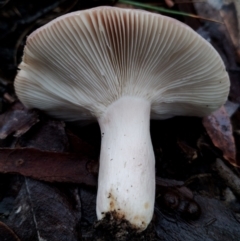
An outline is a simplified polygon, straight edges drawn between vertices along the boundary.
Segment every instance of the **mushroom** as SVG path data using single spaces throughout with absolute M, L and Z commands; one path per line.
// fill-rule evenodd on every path
M 150 117 L 154 119 L 166 119 L 177 115 L 192 116 L 205 116 L 217 109 L 226 101 L 229 90 L 229 79 L 223 63 L 218 54 L 211 45 L 189 27 L 178 21 L 165 16 L 140 10 L 124 9 L 113 7 L 99 7 L 88 10 L 74 12 L 60 17 L 33 32 L 27 39 L 23 58 L 15 82 L 16 94 L 25 106 L 29 108 L 37 108 L 52 116 L 66 121 L 97 120 L 100 126 L 102 136 L 96 210 L 98 219 L 104 218 L 107 213 L 111 213 L 115 219 L 125 219 L 136 229 L 142 231 L 149 225 L 153 214 L 155 195 L 155 159 L 149 131 Z

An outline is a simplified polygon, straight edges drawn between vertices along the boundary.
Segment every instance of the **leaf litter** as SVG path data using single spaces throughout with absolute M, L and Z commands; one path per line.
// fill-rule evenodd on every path
M 96 223 L 95 204 L 100 136 L 95 124 L 85 127 L 72 127 L 59 121 L 49 119 L 37 111 L 27 111 L 17 101 L 5 106 L 0 116 L 0 133 L 2 140 L 0 144 L 0 173 L 0 211 L 3 201 L 11 200 L 5 208 L 5 212 L 0 214 L 0 221 L 4 222 L 5 229 L 22 241 L 51 240 L 164 240 L 172 241 L 181 240 L 225 240 L 239 240 L 238 223 L 238 218 L 240 210 L 236 185 L 239 181 L 239 173 L 230 166 L 225 170 L 221 164 L 219 169 L 219 157 L 229 161 L 236 165 L 237 161 L 233 146 L 234 142 L 231 127 L 236 134 L 236 129 L 230 122 L 235 116 L 228 115 L 226 111 L 211 117 L 212 121 L 206 129 L 208 133 L 215 133 L 206 135 L 200 119 L 192 118 L 184 118 L 178 117 L 171 120 L 151 123 L 151 132 L 157 165 L 157 187 L 155 212 L 152 223 L 146 233 L 140 235 L 119 230 L 117 223 L 114 230 L 102 223 Z M 205 31 L 206 35 L 219 52 L 224 60 L 230 75 L 232 85 L 230 95 L 231 101 L 240 103 L 239 73 L 236 56 L 236 44 L 231 43 L 232 37 L 227 36 L 226 25 L 190 19 L 181 17 L 185 22 L 200 27 Z M 208 18 L 216 17 L 216 21 L 222 21 L 220 10 L 212 11 L 206 3 L 182 4 L 172 1 L 181 9 L 194 9 L 201 12 L 201 16 Z M 59 15 L 65 3 L 71 9 L 87 8 L 96 4 L 102 5 L 100 1 L 85 3 L 61 1 L 63 6 L 52 4 L 47 15 L 52 18 L 55 12 Z M 2 76 L 6 79 L 12 78 L 16 69 L 10 62 L 6 62 L 9 66 L 4 73 L 0 71 Z M 21 52 L 23 36 L 19 35 L 21 41 L 16 45 L 19 49 L 13 53 Z M 227 139 L 222 143 L 219 139 L 223 134 Z M 9 185 L 5 189 L 7 177 L 11 180 Z M 8 7 L 7 18 L 11 18 L 11 12 Z M 48 21 L 41 13 L 42 22 Z M 22 27 L 29 28 L 24 20 Z M 14 35 L 13 28 L 8 28 Z M 235 178 L 229 180 L 229 175 Z M 232 144 L 228 146 L 228 139 Z M 215 146 L 210 142 L 209 136 Z M 15 55 L 13 59 L 19 59 Z
M 230 163 L 234 166 L 239 166 L 239 163 L 237 163 L 236 158 L 236 151 L 235 140 L 234 140 L 232 127 L 230 119 L 224 106 L 222 106 L 222 107 L 210 115 L 206 117 L 203 118 L 203 124 L 206 129 L 206 130 L 214 145 L 218 148 L 223 151 L 223 157 Z
M 27 110 L 21 103 L 17 102 L 12 105 L 10 109 L 4 113 L 0 115 L 0 139 L 4 139 L 8 137 L 8 136 L 12 134 L 16 137 L 19 137 L 24 134 L 33 126 L 39 121 L 37 111 L 31 110 Z

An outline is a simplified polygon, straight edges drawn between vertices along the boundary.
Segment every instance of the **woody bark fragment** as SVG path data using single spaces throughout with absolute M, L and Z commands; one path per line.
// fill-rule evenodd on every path
M 10 149 L 4 148 L 0 150 L 0 173 L 15 173 L 34 178 L 40 180 L 51 182 L 59 182 L 80 183 L 86 184 L 92 186 L 96 186 L 97 182 L 97 177 L 96 173 L 98 169 L 98 165 L 97 161 L 86 158 L 79 155 L 67 153 L 63 153 L 42 151 L 32 148 Z

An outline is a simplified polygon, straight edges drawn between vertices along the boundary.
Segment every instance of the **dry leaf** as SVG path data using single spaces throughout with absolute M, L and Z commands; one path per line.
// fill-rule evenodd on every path
M 15 173 L 34 178 L 40 180 L 51 182 L 61 182 L 78 183 L 82 183 L 93 186 L 96 186 L 97 182 L 97 178 L 94 172 L 98 167 L 97 161 L 91 160 L 76 154 L 53 152 L 40 151 L 40 150 L 31 148 L 11 149 L 0 149 L 0 173 Z
M 69 147 L 68 138 L 65 131 L 65 123 L 61 121 L 53 120 L 40 120 L 42 121 L 35 126 L 27 133 L 23 136 L 18 139 L 17 147 L 30 147 L 42 150 L 43 151 L 48 151 L 67 152 Z
M 222 6 L 220 10 L 220 13 L 227 28 L 230 36 L 232 40 L 233 44 L 236 49 L 236 53 L 238 57 L 238 62 L 240 62 L 240 4 L 239 0 L 227 0 L 229 1 L 224 1 Z
M 54 185 L 41 182 L 25 178 L 21 188 L 15 201 L 14 207 L 7 221 L 8 224 L 21 239 L 23 241 L 41 241 L 45 240 L 54 241 L 79 241 L 80 239 L 78 230 L 78 226 L 81 218 L 81 209 L 80 198 L 76 187 L 61 187 L 61 189 Z
M 236 150 L 235 141 L 232 132 L 232 127 L 229 116 L 228 115 L 226 111 L 224 106 L 222 106 L 222 107 L 213 113 L 209 116 L 203 118 L 203 124 L 214 145 L 218 148 L 223 152 L 223 157 L 231 163 L 232 165 L 236 166 L 240 165 L 236 162 Z
M 218 52 L 222 58 L 225 64 L 228 71 L 231 83 L 230 92 L 229 96 L 231 100 L 235 102 L 240 103 L 240 81 L 239 83 L 240 75 L 240 69 L 237 64 L 236 59 L 238 48 L 238 43 L 240 40 L 238 36 L 240 32 L 237 27 L 239 19 L 237 19 L 237 14 L 240 14 L 235 11 L 238 11 L 240 3 L 236 4 L 240 0 L 231 0 L 227 1 L 215 0 L 207 1 L 209 2 L 195 2 L 194 5 L 196 12 L 200 15 L 206 18 L 214 17 L 215 20 L 221 21 L 225 24 L 218 24 L 214 23 L 206 22 L 202 25 L 204 30 L 208 33 L 208 39 Z M 210 5 L 209 3 L 213 3 Z
M 22 187 L 15 201 L 15 206 L 8 219 L 8 224 L 21 239 L 25 241 L 41 241 L 45 240 L 58 241 L 76 241 L 80 240 L 80 235 L 81 203 L 78 188 L 72 185 L 61 185 L 37 181 L 24 177 Z M 68 139 L 65 130 L 64 122 L 44 119 L 27 133 L 18 139 L 18 146 L 24 146 L 27 148 L 7 149 L 0 149 L 0 170 L 5 173 L 16 173 L 42 180 L 50 182 L 70 182 L 79 183 L 79 181 L 94 186 L 96 185 L 96 176 L 92 175 L 87 169 L 89 160 L 82 155 L 78 154 L 62 153 L 68 149 Z M 89 170 L 93 167 L 91 160 Z
M 34 125 L 39 121 L 37 112 L 33 110 L 27 110 L 21 103 L 17 102 L 18 103 L 14 103 L 11 109 L 0 115 L 0 139 L 4 139 L 11 134 L 14 134 L 14 136 L 19 137 L 25 133 Z
M 69 145 L 68 140 L 69 139 L 65 131 L 65 125 L 63 122 L 54 120 L 43 120 L 30 131 L 23 136 L 19 138 L 16 149 L 0 149 L 0 172 L 5 173 L 16 173 L 36 179 L 51 182 L 60 182 L 83 183 L 88 185 L 95 186 L 97 182 L 96 168 L 98 171 L 98 162 L 89 158 L 92 151 L 93 153 L 93 148 L 89 148 L 85 150 L 84 155 L 80 152 L 76 153 L 66 153 Z M 70 142 L 74 142 L 80 150 L 87 146 L 76 137 Z

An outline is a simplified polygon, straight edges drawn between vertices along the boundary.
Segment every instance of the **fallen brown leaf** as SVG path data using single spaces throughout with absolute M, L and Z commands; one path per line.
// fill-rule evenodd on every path
M 60 182 L 79 183 L 83 183 L 92 186 L 96 186 L 97 182 L 97 178 L 95 174 L 98 165 L 97 161 L 91 160 L 85 157 L 80 156 L 75 154 L 54 152 L 42 151 L 32 148 L 10 149 L 5 148 L 0 150 L 0 173 L 14 173 L 19 174 L 36 179 L 51 182 Z
M 214 145 L 218 148 L 223 152 L 223 157 L 230 163 L 234 166 L 239 166 L 239 163 L 237 163 L 236 158 L 236 150 L 235 141 L 232 132 L 232 127 L 229 116 L 228 115 L 226 111 L 224 106 L 222 106 L 222 107 L 213 113 L 209 116 L 203 118 L 203 124 L 206 129 L 206 130 Z
M 7 223 L 22 240 L 27 241 L 39 241 L 43 240 L 60 241 L 76 241 L 80 240 L 81 200 L 80 194 L 77 186 L 72 184 L 70 185 L 54 183 L 46 183 L 50 182 L 84 183 L 89 186 L 96 186 L 97 180 L 97 176 L 90 171 L 95 171 L 94 166 L 98 166 L 97 162 L 93 160 L 87 154 L 87 150 L 85 154 L 77 153 L 67 153 L 69 146 L 68 137 L 65 130 L 65 125 L 62 121 L 50 120 L 46 117 L 41 117 L 41 121 L 25 134 L 16 140 L 16 149 L 0 149 L 0 172 L 7 173 L 15 173 L 24 175 L 22 186 L 15 201 L 13 210 L 8 218 Z M 76 138 L 72 141 L 81 149 L 81 142 Z M 41 182 L 27 177 L 29 177 L 48 182 Z
M 13 104 L 13 105 L 9 110 L 4 113 L 0 115 L 0 139 L 4 139 L 8 136 L 12 134 L 16 137 L 19 137 L 25 133 L 34 125 L 39 121 L 37 112 L 33 110 L 28 110 L 20 103 L 18 102 Z

